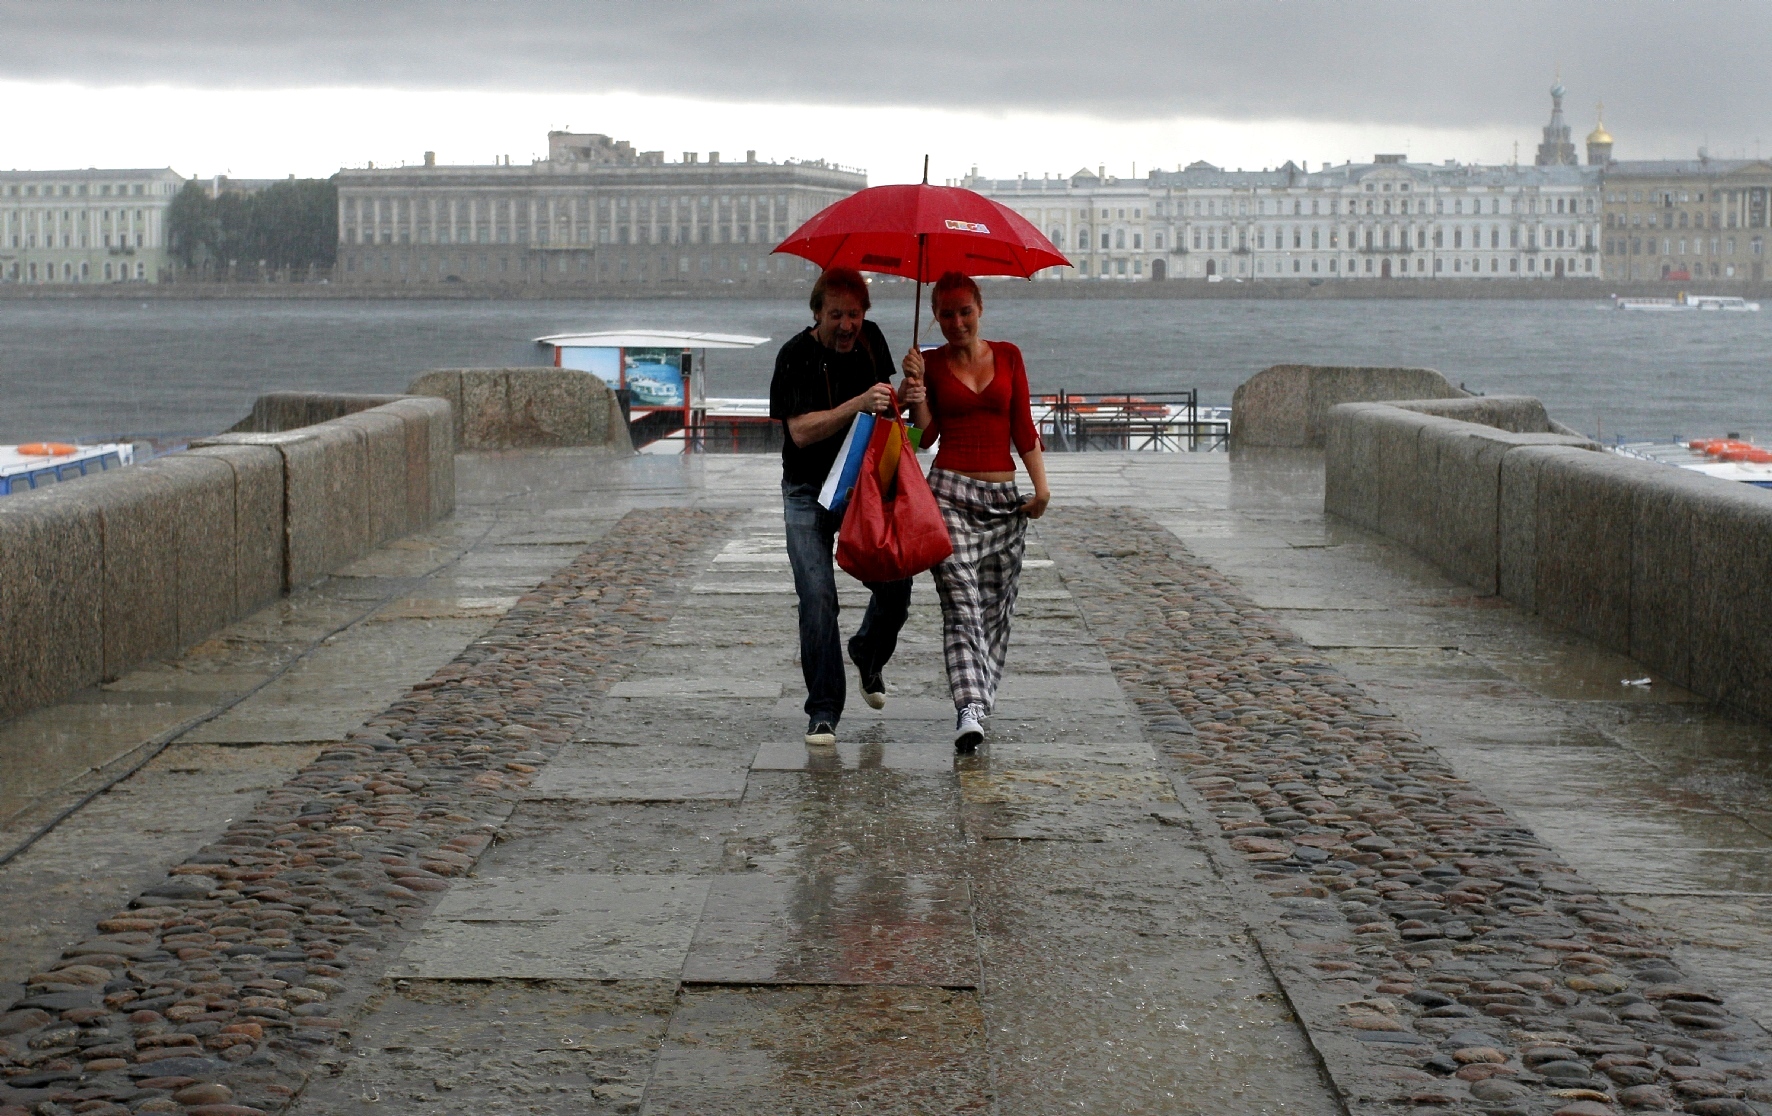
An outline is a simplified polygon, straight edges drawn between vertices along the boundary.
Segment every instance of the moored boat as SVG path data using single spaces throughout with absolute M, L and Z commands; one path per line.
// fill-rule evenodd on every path
M 105 443 L 85 446 L 65 443 L 36 442 L 13 445 L 0 445 L 0 494 L 17 493 L 132 464 L 134 460 L 134 446 L 128 443 Z
M 1758 312 L 1761 308 L 1760 304 L 1738 296 L 1692 295 L 1683 292 L 1672 298 L 1613 296 L 1614 309 L 1622 310 L 1661 312 L 1703 311 L 1722 312 Z

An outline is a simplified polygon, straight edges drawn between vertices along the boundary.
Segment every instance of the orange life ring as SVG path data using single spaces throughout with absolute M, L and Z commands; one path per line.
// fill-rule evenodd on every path
M 23 444 L 17 447 L 17 451 L 24 456 L 65 456 L 77 453 L 78 447 L 68 444 L 49 442 Z

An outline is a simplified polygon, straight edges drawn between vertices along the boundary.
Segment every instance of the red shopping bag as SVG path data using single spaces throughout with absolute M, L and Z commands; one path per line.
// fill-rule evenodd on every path
M 905 579 L 932 567 L 952 555 L 952 545 L 939 507 L 918 465 L 902 420 L 877 421 L 839 531 L 836 559 L 841 568 L 865 583 Z

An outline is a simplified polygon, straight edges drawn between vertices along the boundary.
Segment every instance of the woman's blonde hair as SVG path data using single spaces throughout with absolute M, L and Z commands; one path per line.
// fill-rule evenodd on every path
M 972 278 L 958 271 L 948 271 L 940 276 L 933 286 L 931 293 L 931 305 L 932 313 L 937 311 L 938 301 L 944 293 L 962 291 L 967 292 L 982 312 L 983 304 L 982 294 L 979 287 Z

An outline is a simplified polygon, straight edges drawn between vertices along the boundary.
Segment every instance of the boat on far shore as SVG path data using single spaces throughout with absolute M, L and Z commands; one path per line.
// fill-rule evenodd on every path
M 1710 311 L 1733 312 L 1758 312 L 1761 308 L 1760 304 L 1737 296 L 1693 295 L 1681 291 L 1676 297 L 1668 298 L 1613 296 L 1614 309 L 1656 312 Z

